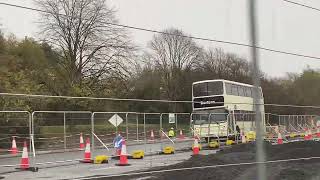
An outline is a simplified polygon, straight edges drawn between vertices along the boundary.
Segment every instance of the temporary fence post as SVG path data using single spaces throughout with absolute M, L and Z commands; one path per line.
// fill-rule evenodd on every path
M 31 126 L 30 141 L 30 146 L 28 147 L 32 147 L 32 143 L 31 140 L 33 141 L 33 145 L 34 145 L 34 125 L 35 127 L 34 122 L 34 118 L 35 112 L 32 112 L 31 117 L 31 124 L 30 122 L 28 123 L 32 125 Z M 36 163 L 35 151 L 34 146 L 33 147 L 32 149 L 33 153 L 34 156 L 33 157 L 33 165 L 37 164 Z
M 31 114 L 32 113 L 28 112 L 29 126 L 29 136 L 31 139 L 32 129 L 32 125 L 33 127 Z M 29 144 L 29 147 L 31 147 L 31 141 Z
M 144 112 L 144 149 L 145 147 L 144 152 L 148 151 L 147 150 L 146 147 L 147 140 L 146 133 L 146 115 Z
M 210 133 L 211 119 L 211 113 L 209 113 L 208 117 L 207 121 L 208 119 L 207 123 L 208 121 L 208 135 L 207 133 L 208 137 L 208 143 L 209 141 Z
M 129 136 L 128 133 L 129 135 L 128 124 L 128 113 L 126 113 L 126 140 L 129 141 Z
M 91 112 L 91 136 L 92 150 L 92 154 L 94 151 L 94 147 L 95 149 L 94 142 L 94 115 L 96 114 Z
M 144 135 L 145 145 L 146 143 L 147 138 L 146 135 L 146 115 L 144 112 Z
M 177 123 L 178 120 L 177 115 L 178 117 L 178 113 L 175 113 L 175 125 L 176 125 L 175 130 L 176 132 L 175 133 L 177 136 L 178 132 L 178 121 Z
M 244 118 L 246 119 L 242 121 L 242 129 L 243 127 L 242 131 L 245 132 L 245 123 L 244 125 L 245 120 L 249 119 L 248 116 Z
M 191 113 L 190 116 L 190 120 L 189 124 L 190 122 L 189 126 L 189 130 L 192 129 L 193 129 L 192 124 L 192 119 L 193 113 Z M 192 136 L 193 135 L 191 130 L 189 137 L 190 136 Z
M 63 123 L 64 125 L 64 150 L 66 150 L 66 113 L 65 112 L 63 113 L 64 117 Z
M 208 128 L 208 143 L 210 143 L 210 134 L 211 128 L 210 130 L 211 122 L 211 117 L 212 113 L 209 113 L 208 120 L 209 123 Z
M 136 114 L 136 127 L 137 125 L 136 130 L 136 134 L 137 142 L 139 142 L 139 127 L 138 118 L 138 114 Z
M 161 112 L 160 117 L 160 131 L 162 128 L 162 116 L 163 114 Z
M 36 167 L 36 163 L 35 148 L 34 140 L 34 136 L 32 133 L 30 141 L 32 145 L 31 144 L 30 149 L 32 149 L 33 158 L 32 159 L 33 165 L 32 163 L 33 167 L 37 168 Z

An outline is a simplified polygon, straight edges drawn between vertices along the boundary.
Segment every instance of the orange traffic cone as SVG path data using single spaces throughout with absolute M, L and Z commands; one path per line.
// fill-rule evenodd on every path
M 179 139 L 184 139 L 185 137 L 183 134 L 183 132 L 181 128 L 179 135 Z
M 12 137 L 12 143 L 11 154 L 16 155 L 18 151 L 15 138 L 16 137 Z
M 309 134 L 309 140 L 312 140 L 313 139 L 312 130 L 310 128 L 308 132 Z
M 280 132 L 278 133 L 277 144 L 283 144 L 283 141 L 281 133 Z
M 320 127 L 318 125 L 317 129 L 317 133 L 316 134 L 317 138 L 320 138 Z
M 154 141 L 154 134 L 153 130 L 151 130 L 150 141 Z
M 310 136 L 308 128 L 307 130 L 306 128 L 305 133 L 304 140 L 311 140 L 311 136 Z
M 20 166 L 20 170 L 21 169 L 25 170 L 29 168 L 29 159 L 28 155 L 27 144 L 25 140 L 24 143 L 22 155 Z
M 199 153 L 199 147 L 198 140 L 196 137 L 194 141 L 193 151 L 193 155 L 198 155 Z
M 241 141 L 242 143 L 246 143 L 246 138 L 244 134 L 244 132 L 242 132 L 241 137 Z
M 85 148 L 83 137 L 81 132 L 80 135 L 80 144 L 79 145 L 80 149 L 84 149 L 84 146 Z
M 123 138 L 121 150 L 119 163 L 115 165 L 120 166 L 128 166 L 131 164 L 128 164 L 127 154 L 126 147 L 126 143 L 124 139 Z
M 90 140 L 88 137 L 86 140 L 86 144 L 84 156 L 84 159 L 79 162 L 87 163 L 91 163 L 94 161 L 92 160 L 91 159 L 91 153 L 90 144 Z

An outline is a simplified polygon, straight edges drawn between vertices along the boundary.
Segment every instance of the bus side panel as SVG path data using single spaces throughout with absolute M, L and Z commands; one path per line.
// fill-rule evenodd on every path
M 225 105 L 227 109 L 231 111 L 234 110 L 240 110 L 249 111 L 253 111 L 253 99 L 250 97 L 244 97 L 229 95 L 225 95 L 224 100 L 225 98 Z

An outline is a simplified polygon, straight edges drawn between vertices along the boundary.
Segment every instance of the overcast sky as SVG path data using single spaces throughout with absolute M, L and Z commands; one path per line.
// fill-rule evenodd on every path
M 107 0 L 107 3 L 118 11 L 117 16 L 122 24 L 160 30 L 171 27 L 178 28 L 191 35 L 207 38 L 245 43 L 249 43 L 249 36 L 247 19 L 247 0 L 203 0 L 199 1 L 193 0 Z M 320 56 L 320 25 L 318 22 L 320 18 L 320 12 L 287 3 L 281 0 L 257 0 L 258 4 L 259 32 L 259 44 L 264 47 L 314 56 Z M 270 76 L 275 77 L 283 76 L 288 72 L 295 72 L 299 73 L 308 66 L 312 68 L 320 69 L 320 60 L 308 59 L 262 51 L 260 51 L 261 69 Z M 0 23 L 6 34 L 13 33 L 19 38 L 26 36 L 37 38 L 37 27 L 35 23 L 38 17 L 38 13 L 36 12 L 0 5 Z M 196 42 L 204 47 L 221 47 L 227 51 L 237 53 L 241 56 L 248 57 L 249 53 L 249 49 L 244 47 L 199 41 Z M 145 48 L 147 43 L 152 37 L 153 33 L 130 30 L 134 41 L 142 48 Z M 0 2 L 4 2 L 34 7 L 32 0 L 0 0 Z M 314 7 L 320 8 L 320 0 L 293 0 L 293 1 L 307 4 Z

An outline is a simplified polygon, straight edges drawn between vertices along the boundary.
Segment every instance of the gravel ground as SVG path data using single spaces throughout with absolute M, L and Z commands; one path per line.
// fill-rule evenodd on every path
M 103 179 L 148 179 L 165 180 L 169 179 L 180 180 L 205 180 L 209 179 L 224 180 L 255 180 L 260 178 L 256 178 L 257 164 L 247 165 L 209 168 L 167 172 L 147 174 L 143 174 L 132 176 L 127 176 L 108 178 L 100 178 Z M 225 149 L 215 154 L 194 156 L 184 162 L 169 166 L 150 169 L 147 171 L 167 170 L 179 168 L 183 168 L 203 166 L 253 162 L 255 161 L 255 144 L 242 144 L 240 145 L 236 145 Z M 320 158 L 319 159 L 303 160 L 286 162 L 268 163 L 267 166 L 267 180 L 316 180 L 320 179 Z M 296 142 L 280 145 L 272 145 L 265 142 L 266 161 L 289 159 L 312 157 L 320 157 L 320 146 L 320 142 L 310 141 L 306 142 Z

